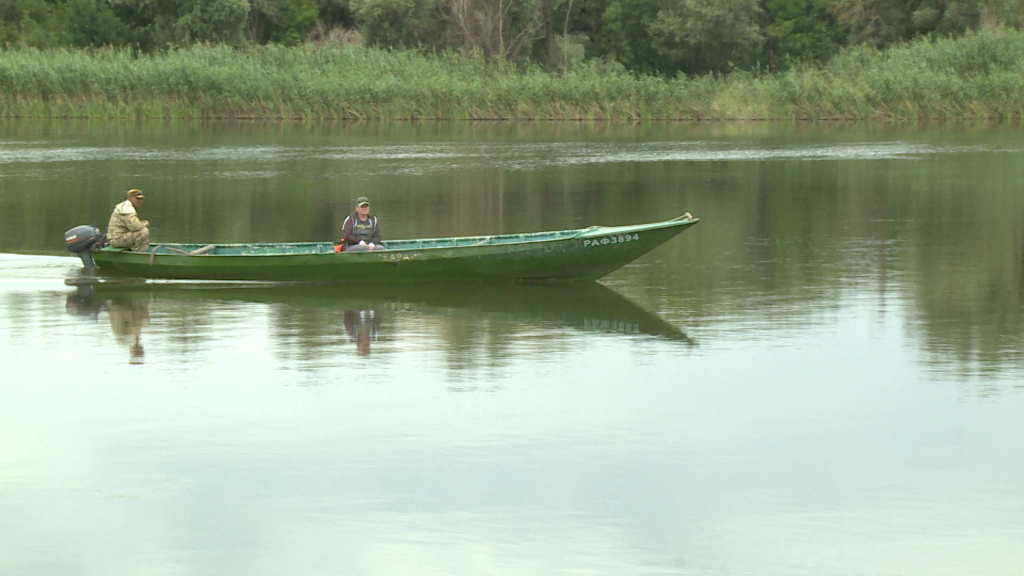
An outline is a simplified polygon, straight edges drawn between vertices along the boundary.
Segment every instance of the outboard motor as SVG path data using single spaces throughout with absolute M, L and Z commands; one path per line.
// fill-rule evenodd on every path
M 77 254 L 81 259 L 85 268 L 90 269 L 96 267 L 94 260 L 91 253 L 94 248 L 98 248 L 102 246 L 103 235 L 96 226 L 88 225 L 81 225 L 67 231 L 64 236 L 66 248 L 71 252 Z

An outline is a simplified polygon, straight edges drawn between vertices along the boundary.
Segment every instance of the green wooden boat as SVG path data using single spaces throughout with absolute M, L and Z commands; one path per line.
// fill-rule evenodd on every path
M 519 234 L 385 241 L 386 250 L 337 253 L 330 242 L 231 244 L 152 244 L 147 252 L 133 252 L 107 246 L 91 253 L 102 274 L 169 279 L 392 283 L 471 281 L 502 281 L 593 280 L 604 276 L 643 255 L 700 221 L 688 213 L 668 221 L 638 225 L 611 227 L 594 226 L 583 229 Z

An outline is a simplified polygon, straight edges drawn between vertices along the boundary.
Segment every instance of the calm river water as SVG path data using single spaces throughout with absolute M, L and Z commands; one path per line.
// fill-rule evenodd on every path
M 1024 132 L 1012 125 L 680 125 L 520 124 L 334 125 L 2 121 L 0 130 L 0 575 L 268 574 L 937 575 L 1018 575 L 1024 563 L 1024 307 Z M 333 240 L 358 196 L 369 196 L 387 238 L 405 238 L 545 230 L 663 220 L 689 211 L 703 220 L 691 230 L 597 284 L 577 286 L 291 286 L 165 282 L 83 290 L 64 285 L 81 267 L 62 247 L 63 231 L 80 224 L 105 224 L 111 208 L 132 187 L 143 188 L 155 241 L 235 242 Z

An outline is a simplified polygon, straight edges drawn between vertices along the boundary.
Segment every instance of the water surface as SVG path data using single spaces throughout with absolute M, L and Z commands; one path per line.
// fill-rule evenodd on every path
M 6 374 L 0 392 L 0 574 L 738 574 L 1016 574 L 1023 563 L 1024 522 L 1021 315 L 1023 137 L 1010 126 L 873 127 L 869 126 L 345 125 L 22 123 L 0 126 L 0 354 Z M 412 288 L 157 282 L 78 289 L 64 282 L 80 275 L 78 259 L 62 254 L 62 231 L 81 223 L 101 224 L 128 187 L 143 188 L 155 239 L 200 242 L 332 239 L 357 196 L 368 195 L 389 237 L 513 232 L 661 220 L 690 210 L 702 224 L 597 284 L 578 286 L 436 286 Z

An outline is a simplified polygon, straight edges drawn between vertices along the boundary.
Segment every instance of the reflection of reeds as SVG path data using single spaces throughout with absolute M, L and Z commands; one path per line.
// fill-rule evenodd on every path
M 410 52 L 389 52 L 372 49 L 262 46 L 244 50 L 215 46 L 197 46 L 154 55 L 141 55 L 126 49 L 70 50 L 7 50 L 0 52 L 0 116 L 187 118 L 203 117 L 345 119 L 726 119 L 805 118 L 884 119 L 1018 117 L 1022 112 L 1024 32 L 1001 30 L 934 42 L 922 40 L 886 51 L 855 47 L 839 55 L 828 66 L 803 66 L 775 75 L 735 73 L 726 79 L 637 77 L 607 66 L 585 65 L 560 76 L 532 67 L 518 69 L 447 54 L 431 56 Z

